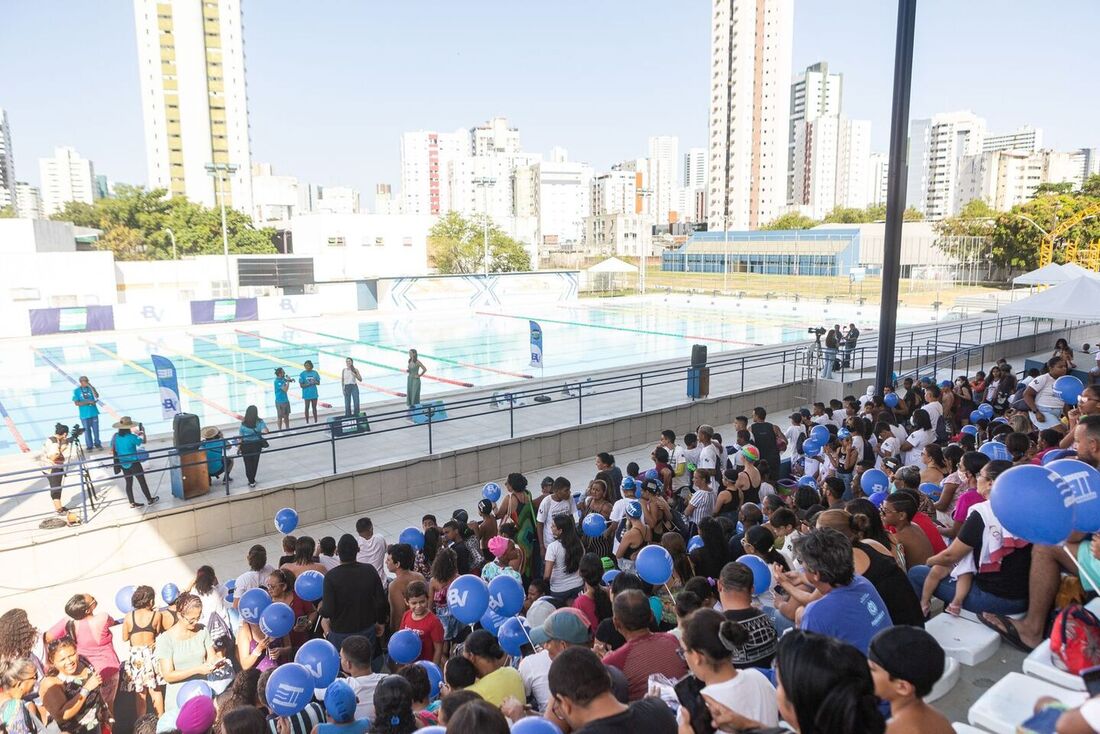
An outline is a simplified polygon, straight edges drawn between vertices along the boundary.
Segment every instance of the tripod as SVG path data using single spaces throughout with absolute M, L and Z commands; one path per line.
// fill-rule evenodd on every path
M 97 499 L 96 488 L 86 464 L 87 458 L 84 449 L 78 437 L 69 444 L 73 447 L 73 455 L 72 460 L 79 463 L 79 470 L 82 481 L 82 486 L 86 488 L 86 496 L 93 512 L 97 510 L 96 503 Z

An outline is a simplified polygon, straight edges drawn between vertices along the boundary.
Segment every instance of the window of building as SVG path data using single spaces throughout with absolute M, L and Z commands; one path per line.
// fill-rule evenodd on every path
M 413 247 L 413 242 L 412 237 L 407 236 L 402 239 L 402 245 L 406 247 Z
M 341 236 L 331 236 L 327 238 L 327 245 L 331 247 L 344 247 L 346 244 L 345 237 Z

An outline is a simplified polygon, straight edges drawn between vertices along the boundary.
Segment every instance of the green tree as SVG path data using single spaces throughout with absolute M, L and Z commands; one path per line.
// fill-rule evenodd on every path
M 135 229 L 119 225 L 115 225 L 106 230 L 96 243 L 96 248 L 100 250 L 108 250 L 114 253 L 116 260 L 147 260 L 151 259 L 145 247 L 141 233 Z
M 1080 191 L 1080 195 L 1095 198 L 1100 198 L 1100 174 L 1093 174 L 1086 179 Z
M 793 230 L 810 229 L 820 224 L 820 222 L 806 215 L 796 212 L 789 212 L 780 216 L 760 228 L 764 230 Z
M 867 218 L 867 210 L 863 209 L 838 206 L 825 216 L 824 222 L 829 223 L 863 223 L 869 221 Z
M 14 207 L 9 205 L 10 206 L 0 207 L 0 219 L 9 218 L 16 218 L 17 216 Z
M 1021 270 L 1028 270 L 1037 267 L 1041 245 L 1045 232 L 1050 232 L 1061 223 L 1072 217 L 1085 208 L 1096 203 L 1096 199 L 1072 194 L 1050 194 L 1037 197 L 1023 204 L 1014 206 L 1011 211 L 998 216 L 993 227 L 991 256 L 994 263 Z M 1090 218 L 1078 223 L 1062 235 L 1055 244 L 1054 262 L 1064 262 L 1061 246 L 1064 242 L 1073 241 L 1083 246 L 1100 239 L 1100 218 Z
M 904 210 L 903 215 L 903 221 L 924 221 L 924 213 L 913 207 L 909 207 Z
M 886 216 L 886 206 L 884 202 L 880 204 L 873 204 L 867 207 L 866 211 L 866 221 L 871 222 L 884 221 Z
M 1057 183 L 1042 183 L 1037 186 L 1032 195 L 1032 198 L 1037 198 L 1043 196 L 1072 194 L 1074 190 L 1074 184 L 1071 182 L 1059 182 Z
M 487 215 L 477 215 L 469 220 L 457 212 L 451 211 L 438 221 L 429 232 L 428 243 L 430 260 L 441 274 L 467 274 L 481 272 L 484 268 L 484 230 Z M 504 233 L 490 219 L 488 223 L 489 235 L 489 271 L 494 272 L 510 272 L 530 270 L 531 266 L 529 254 L 520 243 Z
M 71 222 L 77 226 L 100 228 L 104 227 L 101 217 L 101 212 L 95 205 L 76 201 L 65 202 L 61 209 L 48 217 L 53 220 Z

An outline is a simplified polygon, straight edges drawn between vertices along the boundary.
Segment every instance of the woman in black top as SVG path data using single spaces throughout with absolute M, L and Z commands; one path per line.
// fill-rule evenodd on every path
M 696 573 L 701 576 L 717 579 L 728 560 L 728 542 L 721 530 L 719 523 L 712 517 L 703 519 L 699 524 L 699 534 L 703 541 L 703 546 L 692 551 L 690 557 Z

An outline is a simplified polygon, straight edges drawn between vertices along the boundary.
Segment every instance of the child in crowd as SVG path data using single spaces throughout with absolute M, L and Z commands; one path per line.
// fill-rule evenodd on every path
M 444 630 L 439 618 L 430 610 L 428 588 L 424 582 L 414 580 L 406 587 L 404 595 L 408 610 L 403 614 L 400 625 L 400 629 L 410 629 L 416 632 L 421 642 L 421 650 L 418 660 L 430 661 L 439 666 L 442 659 L 444 636 Z
M 868 651 L 868 660 L 876 696 L 890 704 L 891 716 L 887 728 L 887 732 L 919 732 L 923 734 L 951 734 L 954 730 L 946 718 L 922 699 L 931 692 L 934 685 L 942 676 L 945 668 L 945 654 L 936 640 L 926 631 L 916 627 L 900 625 L 882 630 L 871 640 Z

